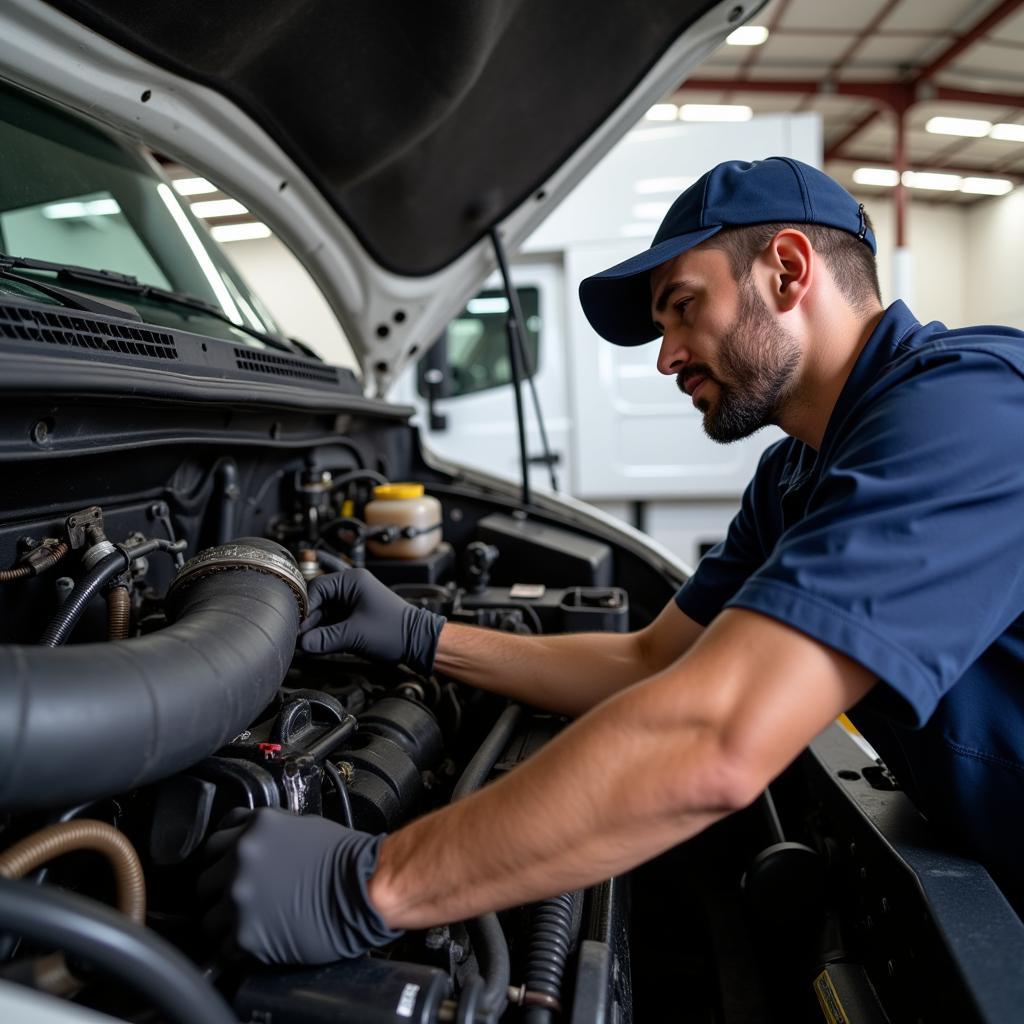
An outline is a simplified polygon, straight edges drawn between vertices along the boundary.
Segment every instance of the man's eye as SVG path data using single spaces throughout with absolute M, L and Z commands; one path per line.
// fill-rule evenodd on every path
M 687 298 L 679 301 L 674 304 L 674 308 L 681 317 L 684 314 L 692 299 Z

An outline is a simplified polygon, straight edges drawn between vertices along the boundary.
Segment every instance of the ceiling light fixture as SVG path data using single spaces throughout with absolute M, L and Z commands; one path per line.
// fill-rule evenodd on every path
M 992 139 L 1003 141 L 1018 142 L 1024 142 L 1024 125 L 1011 123 L 999 123 L 992 126 L 989 135 Z
M 265 223 L 253 221 L 241 223 L 215 226 L 211 228 L 211 234 L 217 242 L 228 242 L 250 240 L 270 237 L 271 231 Z
M 248 214 L 249 210 L 236 200 L 228 198 L 228 199 L 202 201 L 191 204 L 191 210 L 196 216 L 206 219 Z
M 854 169 L 853 176 L 854 182 L 858 184 L 885 187 L 893 187 L 899 183 L 899 173 L 894 169 L 866 167 Z
M 677 119 L 679 109 L 675 103 L 661 103 L 656 104 L 649 108 L 645 116 L 645 120 L 656 121 L 672 121 Z
M 736 29 L 726 37 L 726 44 L 736 46 L 756 46 L 764 44 L 767 40 L 769 35 L 769 29 L 763 26 L 745 25 Z
M 679 113 L 680 120 L 691 122 L 745 122 L 750 120 L 753 112 L 751 106 L 734 104 L 682 104 Z
M 902 182 L 907 187 L 921 189 L 943 191 L 959 191 L 962 180 L 959 175 L 934 172 L 905 171 L 902 176 Z
M 924 128 L 929 133 L 979 138 L 988 135 L 993 126 L 991 122 L 984 120 L 939 116 L 929 118 Z
M 157 187 L 157 193 L 171 215 L 194 255 L 210 285 L 221 307 L 232 322 L 238 325 L 244 324 L 243 318 L 226 285 L 225 280 L 214 264 L 209 250 L 200 237 L 195 227 L 188 217 L 173 190 L 162 182 Z
M 218 191 L 217 186 L 208 180 L 202 177 L 188 177 L 173 180 L 172 184 L 176 192 L 182 196 L 188 196 L 205 194 L 209 194 Z
M 468 301 L 466 307 L 467 312 L 474 315 L 501 315 L 509 312 L 509 303 L 507 298 L 498 296 L 499 297 L 478 297 Z
M 1014 186 L 1012 180 L 982 177 L 964 177 L 960 187 L 961 192 L 971 194 L 998 196 L 1005 195 L 1013 190 Z
M 57 220 L 62 219 L 76 219 L 95 216 L 113 215 L 121 212 L 121 208 L 114 198 L 103 198 L 94 200 L 78 201 L 68 201 L 46 205 L 42 209 L 42 215 L 47 219 Z

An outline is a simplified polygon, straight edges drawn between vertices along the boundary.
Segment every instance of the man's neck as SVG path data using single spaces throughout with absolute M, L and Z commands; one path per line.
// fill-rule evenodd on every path
M 881 307 L 865 317 L 858 317 L 846 306 L 841 313 L 832 312 L 811 325 L 806 359 L 793 393 L 784 406 L 777 423 L 787 434 L 800 440 L 816 450 L 820 449 L 829 420 L 845 384 L 870 336 L 885 313 Z

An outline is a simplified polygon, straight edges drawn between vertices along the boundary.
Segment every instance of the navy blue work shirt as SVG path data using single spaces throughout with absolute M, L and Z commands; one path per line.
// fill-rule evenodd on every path
M 984 862 L 1006 887 L 1024 892 L 1024 832 L 1018 818 L 1024 803 L 1024 333 L 1002 327 L 986 326 L 950 331 L 937 322 L 921 326 L 901 301 L 889 306 L 861 352 L 837 402 L 818 452 L 796 439 L 785 439 L 766 449 L 724 541 L 707 554 L 675 598 L 683 613 L 705 626 L 726 606 L 750 609 L 779 620 L 862 664 L 881 680 L 849 715 L 929 820 L 964 852 Z

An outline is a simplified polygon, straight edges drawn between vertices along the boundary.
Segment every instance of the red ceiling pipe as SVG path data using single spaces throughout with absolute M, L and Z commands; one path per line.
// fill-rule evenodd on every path
M 904 248 L 907 243 L 907 191 L 902 179 L 904 173 L 907 169 L 905 132 L 906 124 L 906 109 L 896 112 L 896 137 L 893 162 L 899 177 L 893 193 L 895 224 L 895 244 L 897 248 Z
M 921 82 L 929 79 L 945 67 L 971 45 L 983 37 L 993 28 L 1017 11 L 1021 6 L 1024 0 L 1002 0 L 989 14 L 956 40 L 915 76 L 915 82 Z
M 827 148 L 824 155 L 826 161 L 836 158 L 842 147 L 878 117 L 882 108 L 876 107 L 849 129 L 838 139 Z

